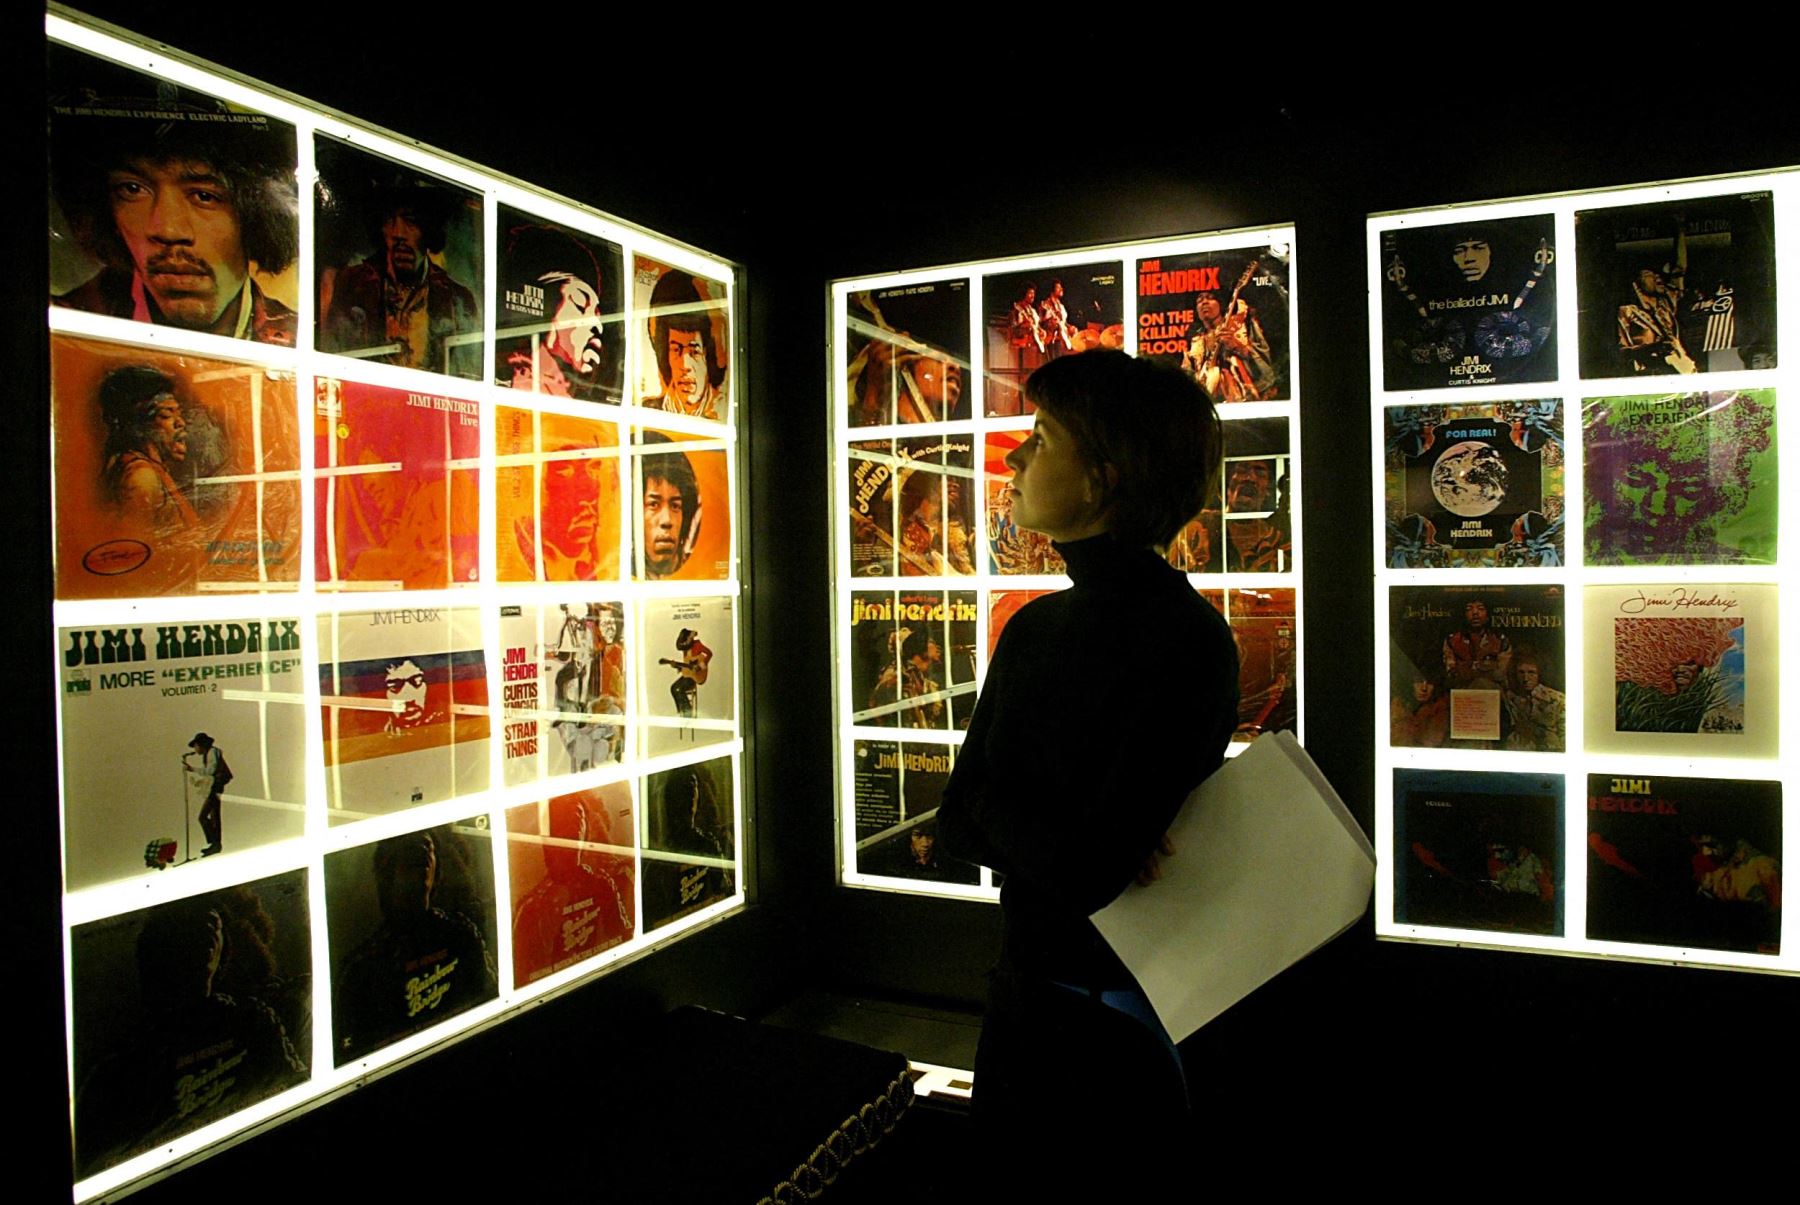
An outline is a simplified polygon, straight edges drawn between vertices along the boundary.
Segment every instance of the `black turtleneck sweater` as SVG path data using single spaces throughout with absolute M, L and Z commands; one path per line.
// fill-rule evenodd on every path
M 1148 549 L 1131 549 L 1103 535 L 1058 546 L 1068 566 L 1072 588 L 1034 600 L 1010 619 L 1001 636 L 939 813 L 939 833 L 945 852 L 1005 874 L 1001 895 L 1007 960 L 1017 972 L 1100 989 L 1133 983 L 1088 918 L 1129 886 L 1193 787 L 1219 767 L 1237 719 L 1238 657 L 1229 626 L 1176 569 Z

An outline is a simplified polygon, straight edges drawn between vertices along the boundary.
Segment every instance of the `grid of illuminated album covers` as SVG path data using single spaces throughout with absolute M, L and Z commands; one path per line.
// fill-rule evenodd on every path
M 1375 532 L 1377 928 L 1382 937 L 1773 971 L 1800 971 L 1800 940 L 1782 931 L 1781 880 L 1795 841 L 1783 804 L 1793 798 L 1796 700 L 1781 678 L 1780 631 L 1799 618 L 1781 549 L 1796 533 L 1796 492 L 1778 474 L 1800 340 L 1799 307 L 1777 287 L 1796 276 L 1798 175 L 1783 171 L 1374 216 L 1368 220 Z
M 935 819 L 993 650 L 1008 618 L 1034 598 L 1069 585 L 1061 559 L 1046 537 L 1018 528 L 1009 512 L 1007 455 L 1028 437 L 1034 420 L 1023 383 L 1035 368 L 1059 356 L 1108 347 L 1182 366 L 1217 398 L 1226 431 L 1226 465 L 1215 496 L 1170 546 L 1168 557 L 1233 626 L 1242 660 L 1239 741 L 1264 731 L 1299 730 L 1300 650 L 1298 352 L 1295 331 L 1293 230 L 1280 227 L 1233 231 L 839 280 L 830 286 L 833 556 L 832 581 L 840 879 L 844 884 L 992 900 L 998 890 L 990 872 L 939 855 Z
M 741 725 L 734 269 L 731 264 L 183 58 L 122 41 L 53 15 L 48 19 L 53 211 L 51 305 L 56 657 L 70 1071 L 78 1200 L 112 1190 L 715 918 L 743 901 L 744 748 Z

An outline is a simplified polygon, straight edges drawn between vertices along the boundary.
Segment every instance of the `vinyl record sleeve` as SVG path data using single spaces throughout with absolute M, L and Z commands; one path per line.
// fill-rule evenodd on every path
M 644 783 L 642 866 L 645 929 L 649 932 L 733 894 L 737 890 L 735 868 L 737 834 L 734 821 L 733 764 L 728 757 L 651 775 Z
M 298 221 L 295 129 L 288 123 L 52 42 L 47 48 L 50 131 L 50 299 L 55 306 L 291 348 L 296 336 Z
M 356 590 L 439 589 L 476 582 L 479 577 L 479 496 L 480 408 L 476 402 L 439 394 L 415 392 L 322 377 L 315 380 L 315 455 L 319 472 L 314 488 L 317 578 L 322 585 Z
M 1588 777 L 1588 872 L 1587 935 L 1592 939 L 1775 955 L 1780 952 L 1781 907 L 1782 791 L 1780 782 L 1595 774 Z
M 851 723 L 866 725 L 938 729 L 967 728 L 975 700 L 975 637 L 979 612 L 974 591 L 855 592 L 851 598 L 849 621 L 852 652 Z
M 1775 585 L 1682 582 L 1586 586 L 1584 594 L 1588 651 L 1586 658 L 1586 743 L 1588 751 L 1695 757 L 1776 757 L 1779 745 L 1779 670 L 1778 593 Z
M 735 558 L 731 540 L 732 489 L 725 450 L 684 451 L 680 445 L 696 437 L 650 430 L 641 433 L 638 446 L 633 452 L 641 514 L 630 521 L 634 574 L 638 580 L 727 580 L 731 575 Z
M 622 250 L 615 244 L 500 204 L 497 211 L 497 280 L 493 308 L 496 317 L 494 379 L 496 385 L 545 395 L 616 404 L 622 399 L 625 341 Z
M 289 589 L 299 576 L 299 443 L 294 378 L 289 371 L 53 335 L 51 341 L 54 503 L 56 523 L 56 592 L 58 599 L 111 598 Z
M 1745 369 L 1772 369 L 1778 366 L 1773 195 L 1767 191 L 1576 211 L 1580 321 L 1580 373 L 1583 378 L 1656 376 Z
M 500 610 L 504 780 L 510 785 L 581 772 L 622 761 L 626 748 L 629 664 L 624 609 L 619 602 L 571 602 L 553 606 L 502 606 Z
M 940 856 L 937 847 L 936 813 L 956 758 L 956 746 L 882 741 L 857 741 L 853 747 L 857 843 L 854 869 L 859 873 L 896 878 L 971 885 L 980 882 L 980 870 L 972 864 Z
M 970 357 L 970 311 L 969 280 L 959 279 L 852 292 L 846 298 L 848 425 L 862 426 L 950 421 L 970 418 L 972 384 L 966 380 Z
M 971 576 L 975 573 L 973 537 L 974 501 L 973 436 L 966 435 L 895 440 L 895 449 L 903 464 L 894 475 L 897 565 L 902 576 Z
M 507 824 L 513 925 L 513 986 L 520 987 L 588 959 L 631 939 L 636 933 L 634 835 L 636 826 L 630 783 L 618 782 L 507 809 Z
M 335 824 L 487 790 L 490 729 L 485 662 L 478 611 L 473 609 L 405 608 L 392 610 L 319 616 L 320 680 L 327 802 Z
M 70 936 L 73 1031 L 75 1175 L 82 1179 L 308 1080 L 312 1053 L 313 988 L 306 871 L 293 871 L 76 926 Z
M 1554 567 L 1564 564 L 1565 492 L 1563 404 L 1556 399 L 1386 408 L 1385 415 L 1386 457 L 1386 559 L 1388 568 L 1433 568 Z
M 1217 403 L 1278 400 L 1291 398 L 1289 351 L 1290 313 L 1288 251 L 1285 246 L 1262 246 L 1160 256 L 1136 261 L 1138 356 L 1177 365 L 1195 377 Z
M 496 928 L 492 839 L 484 814 L 325 855 L 324 865 L 332 981 L 332 1047 L 336 1066 L 343 1065 L 497 997 L 494 955 Z
M 617 580 L 620 576 L 620 534 L 622 486 L 618 428 L 615 423 L 501 406 L 496 408 L 496 531 L 497 577 L 502 582 Z
M 1394 781 L 1394 920 L 1404 924 L 1561 936 L 1564 930 L 1564 780 L 1558 775 L 1396 769 Z
M 1585 555 L 1589 565 L 1641 565 L 1775 564 L 1778 545 L 1778 486 L 1775 390 L 1754 389 L 1730 392 L 1588 399 L 1583 408 L 1583 447 L 1586 486 Z
M 485 281 L 482 195 L 407 165 L 379 157 L 328 137 L 314 135 L 317 349 L 467 379 L 481 378 L 483 319 L 478 292 Z
M 1561 752 L 1565 749 L 1567 724 L 1563 588 L 1555 585 L 1391 586 L 1390 590 L 1390 742 L 1397 746 Z
M 1022 395 L 1024 382 L 1036 368 L 1059 356 L 1102 347 L 1118 350 L 1124 349 L 1122 261 L 1112 261 L 990 274 L 982 278 L 985 360 L 982 409 L 989 417 L 1033 414 L 1036 406 Z
M 1384 386 L 1390 392 L 1461 386 L 1555 381 L 1557 374 L 1557 332 L 1555 219 L 1552 213 L 1381 231 L 1382 303 L 1381 309 Z
M 849 526 L 850 575 L 882 577 L 896 575 L 901 547 L 895 516 L 900 473 L 903 468 L 893 439 L 852 441 L 846 449 L 849 493 L 845 513 Z
M 1226 572 L 1290 572 L 1294 569 L 1291 466 L 1289 420 L 1282 417 L 1224 421 L 1224 462 L 1220 477 L 1221 495 L 1217 502 L 1224 532 L 1221 547 L 1223 566 Z M 1209 566 L 1219 563 L 1217 555 L 1209 555 L 1204 563 Z M 1199 520 L 1203 525 L 1209 521 L 1210 505 Z M 1201 549 L 1195 545 L 1195 563 Z
M 1239 722 L 1232 739 L 1239 742 L 1251 741 L 1264 732 L 1296 731 L 1299 711 L 1296 634 L 1298 623 L 1294 589 L 1281 588 L 1257 590 L 1228 590 L 1226 615 L 1239 654 Z
M 58 635 L 61 680 L 65 889 L 71 891 L 182 867 L 217 842 L 223 854 L 301 837 L 304 826 L 303 626 L 298 619 L 249 619 L 61 630 Z
M 730 371 L 732 346 L 729 311 L 724 284 L 674 268 L 640 255 L 634 263 L 634 313 L 639 317 L 631 337 L 641 340 L 637 363 L 637 396 L 641 406 L 689 416 L 730 422 Z
M 644 684 L 644 755 L 649 757 L 733 739 L 734 700 L 736 688 L 734 599 L 725 597 L 687 599 L 646 599 L 642 605 Z M 720 725 L 708 728 L 687 721 L 697 721 Z

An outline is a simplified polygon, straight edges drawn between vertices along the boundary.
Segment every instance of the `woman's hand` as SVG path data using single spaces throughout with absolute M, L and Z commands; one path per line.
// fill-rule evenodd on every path
M 1136 877 L 1136 882 L 1141 886 L 1148 886 L 1162 877 L 1161 859 L 1175 855 L 1175 848 L 1168 834 L 1164 833 L 1158 840 L 1157 846 L 1148 854 Z

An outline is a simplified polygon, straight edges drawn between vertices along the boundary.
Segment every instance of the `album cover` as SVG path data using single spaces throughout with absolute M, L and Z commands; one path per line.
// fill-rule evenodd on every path
M 298 219 L 295 130 L 289 123 L 52 42 L 46 49 L 50 139 L 49 295 L 52 305 L 123 319 L 292 348 L 296 334 Z
M 513 932 L 513 985 L 515 989 L 588 959 L 631 939 L 636 933 L 634 832 L 636 828 L 630 783 L 618 782 L 507 809 L 507 821 Z
M 1778 509 L 1775 390 L 1760 389 L 1729 392 L 1588 399 L 1583 410 L 1586 495 L 1585 556 L 1590 565 L 1639 565 L 1774 564 L 1777 558 Z
M 83 1179 L 307 1081 L 311 1073 L 313 998 L 307 872 L 295 870 L 74 926 L 70 938 L 75 1176 Z
M 1006 462 L 1006 456 L 1030 437 L 1030 430 L 988 432 L 984 460 L 984 481 L 986 493 L 986 530 L 990 573 L 1007 575 L 1052 575 L 1066 573 L 1066 564 L 1048 536 L 1022 528 L 1013 520 L 1011 484 L 1013 470 Z
M 852 292 L 846 300 L 846 376 L 849 426 L 936 422 L 970 418 L 971 405 L 965 383 L 970 354 L 970 311 L 969 280 L 963 279 Z
M 1137 355 L 1181 366 L 1201 384 L 1217 404 L 1292 398 L 1290 350 L 1289 246 L 1280 244 L 1161 256 L 1137 261 Z
M 116 598 L 290 589 L 299 576 L 299 433 L 293 373 L 283 370 L 54 335 L 51 347 L 56 596 L 63 599 Z
M 318 618 L 324 766 L 327 804 L 334 825 L 487 790 L 489 722 L 485 658 L 478 610 L 418 608 L 322 615 Z
M 316 573 L 322 588 L 352 590 L 440 589 L 472 583 L 479 579 L 480 509 L 479 499 L 480 409 L 475 401 L 321 377 L 315 379 L 315 456 Z
M 647 598 L 641 605 L 644 657 L 644 755 L 651 757 L 736 738 L 734 699 L 736 693 L 734 600 L 728 597 L 682 599 Z
M 1780 782 L 1605 774 L 1588 776 L 1588 885 L 1587 934 L 1590 938 L 1683 948 L 1697 948 L 1778 955 L 1781 925 L 1782 788 Z
M 1253 590 L 1235 589 L 1228 592 L 1224 612 L 1232 631 L 1239 657 L 1239 721 L 1232 740 L 1247 742 L 1266 732 L 1296 731 L 1299 711 L 1296 632 L 1298 620 L 1294 589 L 1288 588 Z
M 1555 585 L 1391 586 L 1390 590 L 1390 743 L 1397 746 L 1561 752 L 1566 746 L 1567 717 L 1563 588 Z
M 622 252 L 618 245 L 503 205 L 497 210 L 498 264 L 494 312 L 496 316 L 495 384 L 529 392 L 612 404 L 621 401 L 625 344 Z
M 496 407 L 496 544 L 498 581 L 507 582 L 611 581 L 620 578 L 622 476 L 618 429 L 615 423 L 501 406 Z
M 1122 262 L 1114 261 L 990 274 L 982 279 L 985 344 L 984 412 L 991 417 L 1033 413 L 1036 406 L 1022 395 L 1025 380 L 1039 366 L 1063 355 L 1097 348 L 1124 349 Z
M 1586 626 L 1586 744 L 1589 751 L 1696 757 L 1775 757 L 1778 751 L 1779 647 L 1777 586 L 1769 584 L 1686 582 L 1633 585 L 1589 585 L 1584 590 Z
M 553 606 L 507 605 L 500 608 L 504 780 L 509 785 L 585 771 L 622 761 L 626 748 L 627 658 L 624 606 L 620 602 L 580 601 Z
M 862 874 L 945 883 L 978 884 L 979 867 L 942 856 L 938 853 L 936 813 L 956 757 L 956 746 L 882 741 L 856 741 L 853 750 L 857 844 L 852 869 Z
M 1551 213 L 1510 218 L 1476 219 L 1428 227 L 1402 227 L 1381 232 L 1381 314 L 1385 388 L 1390 392 L 1447 387 L 1553 381 L 1557 378 L 1555 218 Z
M 721 758 L 650 775 L 643 786 L 644 816 L 641 858 L 645 931 L 653 931 L 677 919 L 732 896 L 737 890 L 735 812 L 732 759 Z
M 1396 769 L 1394 783 L 1394 918 L 1396 923 L 1555 936 L 1563 934 L 1564 891 L 1563 838 L 1564 782 L 1559 775 Z
M 326 910 L 332 974 L 332 1050 L 340 1067 L 497 997 L 495 896 L 492 841 L 485 814 L 324 855 Z
M 478 293 L 485 279 L 481 193 L 322 135 L 315 135 L 315 258 L 317 277 L 317 345 L 319 350 L 467 379 L 481 377 L 483 318 Z
M 644 407 L 687 416 L 722 421 L 730 421 L 730 372 L 732 348 L 729 307 L 724 284 L 638 255 L 634 265 L 634 303 L 639 321 L 632 338 L 643 339 L 637 359 L 637 398 Z
M 714 444 L 697 450 L 681 446 L 690 443 L 712 443 L 681 434 L 647 430 L 640 433 L 634 457 L 642 521 L 629 523 L 627 535 L 633 545 L 634 577 L 644 581 L 677 580 L 725 580 L 731 576 L 734 560 L 732 545 L 732 492 L 726 451 Z
M 1582 378 L 1649 376 L 1717 371 L 1774 369 L 1778 366 L 1773 195 L 1765 191 L 1579 211 L 1575 214 L 1580 318 L 1580 369 Z
M 243 618 L 91 629 L 65 628 L 57 634 L 62 688 L 62 746 L 65 889 L 72 891 L 167 870 L 302 836 L 305 810 L 305 725 L 301 702 L 304 628 L 299 620 Z
M 975 703 L 977 603 L 974 591 L 857 592 L 852 595 L 849 614 L 851 659 L 850 719 L 853 724 L 938 729 L 966 728 Z
M 1386 557 L 1388 568 L 1443 568 L 1552 567 L 1564 564 L 1564 428 L 1562 403 L 1556 399 L 1386 408 Z

